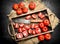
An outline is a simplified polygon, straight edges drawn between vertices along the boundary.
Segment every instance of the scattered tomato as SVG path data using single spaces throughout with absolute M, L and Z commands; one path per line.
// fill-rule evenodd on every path
M 35 30 L 32 30 L 32 34 L 35 35 L 36 34 Z
M 13 9 L 16 10 L 18 9 L 18 4 L 13 4 Z
M 51 38 L 51 34 L 45 34 L 45 36 L 44 36 L 46 40 L 50 40 Z
M 22 30 L 23 31 L 27 30 L 23 27 Z
M 22 28 L 20 28 L 19 27 L 18 32 L 22 32 Z
M 35 24 L 31 24 L 31 28 L 35 28 Z
M 32 14 L 32 18 L 36 19 L 37 18 L 36 14 Z
M 14 28 L 19 28 L 19 24 L 17 23 L 15 23 Z
M 32 29 L 29 29 L 28 32 L 30 34 L 32 34 Z
M 22 9 L 20 8 L 19 7 L 16 11 L 17 14 L 20 15 L 22 14 Z
M 36 24 L 35 23 L 34 28 L 39 28 L 39 26 L 40 25 Z
M 44 27 L 44 23 L 42 21 L 40 24 L 39 22 L 39 27 L 42 28 Z
M 38 38 L 41 42 L 42 41 L 44 40 L 44 35 L 39 35 Z
M 33 2 L 30 2 L 29 7 L 31 10 L 34 10 L 36 6 L 37 5 Z
M 30 26 L 29 25 L 25 25 L 24 27 L 26 30 L 30 29 Z
M 19 33 L 15 36 L 19 39 L 23 38 L 23 34 L 21 33 Z
M 24 24 L 22 23 L 18 25 L 22 28 L 23 26 L 24 28 Z
M 27 20 L 31 19 L 31 16 L 29 15 L 24 18 Z

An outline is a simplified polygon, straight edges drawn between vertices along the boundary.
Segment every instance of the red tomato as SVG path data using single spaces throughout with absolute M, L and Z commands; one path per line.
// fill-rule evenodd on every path
M 50 23 L 48 19 L 45 19 L 44 21 L 44 25 L 47 25 L 47 27 Z
M 46 40 L 50 40 L 51 38 L 51 34 L 45 34 L 45 36 L 44 36 Z
M 16 10 L 18 9 L 18 4 L 13 4 L 13 9 Z
M 42 21 L 40 24 L 39 22 L 39 27 L 42 28 L 44 27 L 44 23 Z
M 23 31 L 27 30 L 23 27 L 22 30 Z
M 32 18 L 36 19 L 38 17 L 34 14 L 32 14 Z
M 23 31 L 23 34 L 26 38 L 28 36 L 28 32 L 27 31 Z
M 18 25 L 22 28 L 23 26 L 24 28 L 24 24 L 22 23 Z
M 35 9 L 36 5 L 34 2 L 30 2 L 29 7 L 31 10 Z
M 30 34 L 32 34 L 32 29 L 29 29 L 28 32 Z
M 42 31 L 44 32 L 48 31 L 48 29 L 45 25 L 45 27 L 43 27 Z
M 31 28 L 35 28 L 35 24 L 31 24 Z
M 24 18 L 27 20 L 31 19 L 31 16 L 29 15 Z
M 41 42 L 42 41 L 44 40 L 44 35 L 39 35 L 38 38 Z
M 43 18 L 46 16 L 44 14 L 40 12 L 39 14 L 38 12 L 38 17 L 42 19 Z
M 18 6 L 20 7 L 18 8 L 22 8 L 26 5 L 22 2 L 20 2 Z
M 17 23 L 15 23 L 14 28 L 19 28 L 19 24 Z
M 28 8 L 25 7 L 22 9 L 23 13 L 27 13 L 28 12 Z
M 36 34 L 35 30 L 32 30 L 32 34 L 35 35 Z
M 35 29 L 36 33 L 37 34 L 41 33 L 41 29 L 39 28 L 37 28 Z
M 30 30 L 30 26 L 29 25 L 25 25 L 24 28 L 28 30 L 29 28 Z
M 19 39 L 23 38 L 23 34 L 21 33 L 19 33 L 15 36 Z
M 20 28 L 19 27 L 18 32 L 22 32 L 22 28 Z
M 22 9 L 20 8 L 19 7 L 16 11 L 17 14 L 20 15 L 22 14 Z
M 35 23 L 34 28 L 39 28 L 39 26 L 40 25 L 36 24 Z

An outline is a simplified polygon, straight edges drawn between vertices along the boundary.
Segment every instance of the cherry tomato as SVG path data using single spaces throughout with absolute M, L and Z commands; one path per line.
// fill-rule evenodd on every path
M 29 36 L 28 35 L 28 32 L 26 31 L 24 31 L 22 32 L 25 37 Z
M 26 30 L 30 29 L 30 26 L 29 25 L 25 25 L 24 27 Z
M 20 8 L 22 8 L 26 5 L 22 2 L 20 2 L 18 6 Z
M 22 32 L 22 28 L 20 28 L 19 27 L 18 32 Z
M 44 40 L 44 35 L 39 35 L 38 38 L 41 42 L 42 41 Z
M 34 14 L 32 14 L 32 18 L 36 19 L 38 17 Z
M 32 30 L 32 34 L 35 35 L 36 34 L 35 30 Z
M 23 13 L 27 13 L 28 12 L 28 8 L 25 7 L 22 9 Z
M 31 24 L 31 28 L 35 28 L 35 24 Z
M 29 7 L 31 10 L 34 10 L 36 6 L 37 5 L 33 2 L 30 2 Z
M 44 14 L 40 12 L 39 14 L 38 12 L 38 17 L 42 19 L 43 18 L 46 16 Z
M 48 31 L 48 29 L 45 25 L 45 27 L 43 27 L 42 31 L 44 32 Z
M 27 20 L 31 19 L 31 16 L 29 15 L 24 18 Z
M 14 28 L 19 28 L 19 24 L 17 23 L 15 23 Z
M 19 7 L 16 11 L 17 14 L 20 15 L 22 14 L 22 9 L 20 8 Z
M 39 27 L 42 28 L 44 27 L 44 23 L 42 21 L 40 24 L 39 22 Z
M 46 24 L 48 26 L 50 23 L 48 19 L 46 19 L 43 21 L 45 26 Z
M 21 33 L 19 33 L 15 36 L 19 39 L 23 38 L 23 34 Z
M 29 29 L 28 32 L 30 34 L 32 34 L 32 29 Z
M 50 40 L 51 38 L 51 34 L 45 34 L 45 36 L 44 36 L 46 40 Z
M 36 33 L 37 34 L 41 33 L 41 29 L 39 28 L 37 28 L 35 29 Z
M 18 9 L 18 4 L 13 4 L 13 9 L 16 10 Z
M 27 30 L 23 27 L 22 30 L 23 31 Z
M 40 25 L 36 24 L 35 23 L 34 28 L 39 28 L 39 26 Z
M 24 28 L 24 24 L 22 23 L 18 25 L 22 28 L 23 26 Z

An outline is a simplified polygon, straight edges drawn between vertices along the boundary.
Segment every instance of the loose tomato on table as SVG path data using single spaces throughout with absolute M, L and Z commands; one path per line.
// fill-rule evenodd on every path
M 29 7 L 32 11 L 33 10 L 36 8 L 36 4 L 34 2 L 30 2 Z
M 17 15 L 21 15 L 22 13 L 22 9 L 20 8 L 19 7 L 16 11 Z
M 22 32 L 25 38 L 26 37 L 28 36 L 28 32 L 26 30 Z
M 16 37 L 19 39 L 23 38 L 23 34 L 21 33 L 17 33 Z
M 18 5 L 19 8 L 21 8 L 25 7 L 25 4 L 22 2 L 21 1 Z
M 32 34 L 35 35 L 36 34 L 35 30 L 32 30 Z
M 32 14 L 32 18 L 35 19 L 37 18 L 36 14 Z
M 25 25 L 24 27 L 27 31 L 28 29 L 29 31 L 30 27 L 29 25 Z
M 19 24 L 17 23 L 15 23 L 14 26 L 14 28 L 17 28 L 15 29 L 19 28 Z
M 48 28 L 46 26 L 42 28 L 43 33 L 44 32 L 47 32 L 48 30 Z
M 24 18 L 27 20 L 31 19 L 31 16 L 29 15 Z
M 39 14 L 38 12 L 38 17 L 42 19 L 46 16 L 44 14 L 40 12 Z
M 44 35 L 39 35 L 38 38 L 38 40 L 43 41 L 44 39 Z
M 24 23 L 20 23 L 19 25 L 21 28 L 24 27 Z
M 13 9 L 16 10 L 18 9 L 18 4 L 14 3 L 16 4 L 13 4 Z
M 40 24 L 39 22 L 39 27 L 42 28 L 44 27 L 44 23 L 42 21 Z
M 50 23 L 48 19 L 46 19 L 42 22 L 44 22 L 44 25 L 49 26 Z
M 22 32 L 22 28 L 19 27 L 18 30 L 19 33 Z
M 44 36 L 46 40 L 50 40 L 51 38 L 51 34 L 47 33 L 49 34 L 45 34 Z
M 40 28 L 36 28 L 35 30 L 36 34 L 37 34 L 41 33 L 41 29 Z
M 35 24 L 34 23 L 30 25 L 31 28 L 35 28 Z
M 32 29 L 29 29 L 28 32 L 30 34 L 32 34 Z
M 39 28 L 39 26 L 40 25 L 36 24 L 35 23 L 34 28 Z
M 23 27 L 22 30 L 23 31 L 27 30 Z

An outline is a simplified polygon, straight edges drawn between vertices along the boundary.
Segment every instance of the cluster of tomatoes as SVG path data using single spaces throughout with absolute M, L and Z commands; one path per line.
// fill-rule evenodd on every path
M 23 13 L 27 13 L 28 12 L 28 8 L 31 9 L 29 10 L 34 10 L 36 6 L 37 5 L 33 2 L 30 2 L 27 9 L 27 7 L 26 7 L 24 3 L 25 2 L 20 2 L 19 4 L 15 3 L 13 6 L 13 9 L 16 11 L 17 15 L 21 15 Z

